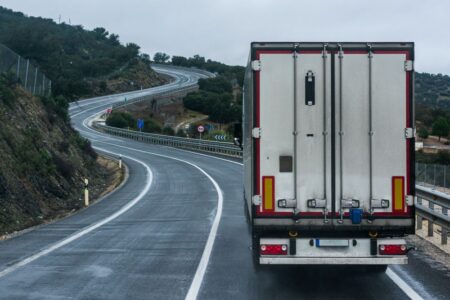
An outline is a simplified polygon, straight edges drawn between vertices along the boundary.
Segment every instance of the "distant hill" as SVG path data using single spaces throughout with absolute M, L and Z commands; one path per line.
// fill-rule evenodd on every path
M 428 107 L 435 108 L 441 108 L 450 109 L 450 76 L 446 75 L 438 74 L 420 73 L 416 73 L 415 90 L 415 98 L 416 104 L 420 104 Z
M 23 57 L 31 59 L 34 63 L 42 68 L 44 72 L 53 82 L 53 94 L 62 95 L 72 100 L 92 96 L 101 95 L 150 87 L 162 84 L 166 80 L 159 77 L 149 66 L 149 56 L 140 54 L 138 45 L 131 43 L 124 46 L 120 43 L 118 35 L 110 33 L 103 28 L 97 28 L 91 31 L 85 29 L 81 26 L 72 26 L 64 23 L 58 24 L 52 20 L 38 17 L 28 17 L 21 13 L 0 7 L 0 42 L 13 50 Z

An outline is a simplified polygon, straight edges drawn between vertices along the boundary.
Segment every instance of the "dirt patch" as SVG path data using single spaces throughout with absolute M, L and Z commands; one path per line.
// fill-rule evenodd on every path
M 104 168 L 105 174 L 104 181 L 97 184 L 97 186 L 94 186 L 92 197 L 93 201 L 90 202 L 93 203 L 105 195 L 111 192 L 121 184 L 125 177 L 124 168 L 120 169 L 119 166 L 118 161 L 104 156 L 99 155 L 97 159 L 97 163 Z

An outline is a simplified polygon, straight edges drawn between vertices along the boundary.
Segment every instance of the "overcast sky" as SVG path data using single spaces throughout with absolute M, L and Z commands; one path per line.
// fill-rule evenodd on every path
M 358 0 L 207 0 L 0 0 L 0 5 L 23 12 L 31 16 L 40 16 L 57 20 L 61 15 L 61 20 L 67 23 L 82 25 L 86 28 L 105 27 L 109 32 L 119 34 L 121 42 L 134 42 L 141 46 L 143 51 L 152 55 L 159 50 L 172 55 L 190 56 L 197 54 L 229 64 L 244 65 L 247 60 L 250 41 L 414 41 L 416 45 L 416 70 L 434 73 L 450 74 L 450 0 L 374 0 L 370 1 Z

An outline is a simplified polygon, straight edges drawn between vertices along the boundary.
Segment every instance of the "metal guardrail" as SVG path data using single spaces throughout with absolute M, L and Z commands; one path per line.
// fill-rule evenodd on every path
M 242 157 L 242 150 L 237 146 L 231 143 L 186 138 L 141 132 L 113 127 L 102 124 L 95 120 L 91 125 L 98 130 L 113 135 L 153 144 L 161 145 L 197 151 L 214 153 L 234 157 Z
M 126 100 L 112 104 L 112 108 L 115 109 L 127 106 L 133 104 L 145 101 L 158 100 L 162 100 L 160 99 L 165 98 L 179 96 L 184 95 L 190 92 L 193 92 L 199 89 L 197 84 L 193 84 L 193 85 L 185 87 L 182 87 L 168 91 L 156 93 L 149 95 L 142 96 L 129 99 L 125 98 Z M 164 104 L 159 101 L 159 105 Z
M 152 63 L 151 66 L 158 67 L 165 67 L 170 66 L 170 68 L 175 69 L 189 71 L 193 71 L 196 73 L 198 73 L 210 78 L 216 77 L 216 74 L 212 73 L 212 72 L 194 67 L 188 67 L 178 66 L 170 64 L 162 64 Z
M 418 218 L 417 223 L 417 229 L 422 229 L 422 223 L 423 219 L 428 220 L 428 236 L 434 236 L 434 224 L 435 224 L 441 227 L 441 244 L 446 246 L 448 237 L 450 233 L 450 218 L 448 214 L 448 211 L 450 207 L 450 195 L 427 187 L 416 185 L 416 193 L 417 201 L 415 205 Z M 424 200 L 429 204 L 426 207 L 423 202 Z

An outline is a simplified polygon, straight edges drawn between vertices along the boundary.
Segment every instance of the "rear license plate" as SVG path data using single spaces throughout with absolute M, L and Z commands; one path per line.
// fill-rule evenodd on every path
M 349 240 L 337 239 L 336 240 L 332 239 L 316 239 L 316 247 L 348 247 L 349 245 Z

